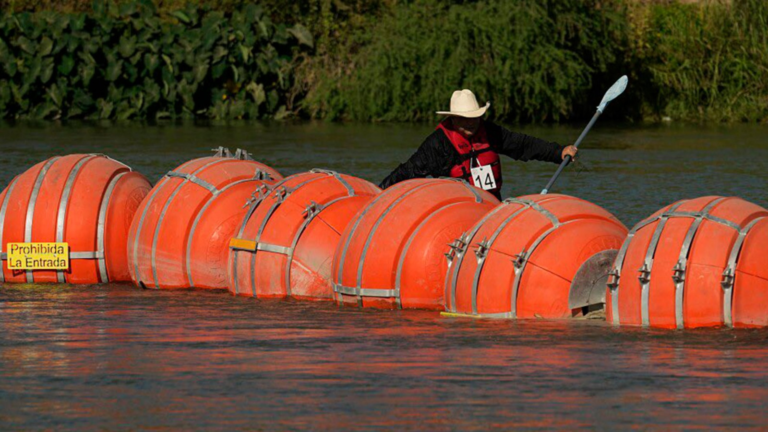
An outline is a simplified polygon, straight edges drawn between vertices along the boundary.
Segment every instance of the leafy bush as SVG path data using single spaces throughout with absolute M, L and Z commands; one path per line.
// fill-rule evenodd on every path
M 435 119 L 434 111 L 445 108 L 452 90 L 468 87 L 492 103 L 491 117 L 504 121 L 562 121 L 588 117 L 607 86 L 623 73 L 631 76 L 630 89 L 608 115 L 656 120 L 666 117 L 697 121 L 768 121 L 768 0 L 709 0 L 691 4 L 670 0 L 327 0 L 260 0 L 258 6 L 239 0 L 110 0 L 116 3 L 86 0 L 0 0 L 6 14 L 0 17 L 0 118 L 149 118 L 178 117 L 229 118 L 279 118 L 293 114 L 318 118 L 369 121 L 414 121 Z
M 674 118 L 698 121 L 755 121 L 768 120 L 768 3 L 764 0 L 735 0 L 731 2 L 709 2 L 702 4 L 676 4 L 651 6 L 636 27 L 638 37 L 643 43 L 631 52 L 648 75 L 655 92 L 645 92 L 653 113 Z
M 369 39 L 360 38 L 363 46 L 359 51 L 337 58 L 335 64 L 315 72 L 317 77 L 307 101 L 307 107 L 314 116 L 360 120 L 406 121 L 432 118 L 435 110 L 445 108 L 452 90 L 470 87 L 478 96 L 492 100 L 492 116 L 498 119 L 517 121 L 555 121 L 569 117 L 592 86 L 592 77 L 605 71 L 621 57 L 625 23 L 620 4 L 616 2 L 583 0 L 522 0 L 514 2 L 495 0 L 450 3 L 438 0 L 418 0 L 412 3 L 398 5 L 366 31 Z
M 0 20 L 0 118 L 71 118 L 106 119 L 182 117 L 243 118 L 283 117 L 292 111 L 293 63 L 313 43 L 310 33 L 301 25 L 290 27 L 272 23 L 259 6 L 251 5 L 227 14 L 190 5 L 186 9 L 173 11 L 171 20 L 163 19 L 150 0 L 119 4 L 96 3 L 92 13 L 61 14 L 52 12 L 5 14 Z

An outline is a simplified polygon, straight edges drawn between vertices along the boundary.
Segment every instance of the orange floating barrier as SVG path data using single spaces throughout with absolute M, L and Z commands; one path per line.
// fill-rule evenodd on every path
M 332 300 L 331 266 L 336 246 L 344 229 L 357 212 L 380 193 L 380 189 L 371 183 L 361 179 L 329 171 L 315 170 L 290 176 L 272 187 L 262 187 L 252 201 L 235 237 L 230 243 L 230 289 L 234 294 L 261 298 L 276 297 L 290 297 L 312 300 Z
M 227 288 L 227 259 L 229 242 L 247 210 L 246 202 L 258 186 L 282 179 L 281 175 L 273 169 L 252 159 L 246 151 L 238 150 L 233 156 L 228 149 L 220 147 L 214 156 L 191 160 L 165 175 L 151 191 L 137 213 L 129 232 L 128 254 L 132 281 L 140 286 L 154 288 L 187 288 L 191 287 L 221 289 Z
M 448 244 L 490 211 L 499 201 L 489 193 L 455 179 L 414 179 L 397 184 L 387 189 L 360 212 L 343 234 L 334 258 L 333 277 L 337 301 L 343 304 L 356 304 L 364 307 L 441 309 L 447 265 L 445 255 L 449 250 Z
M 712 326 L 755 326 L 768 324 L 768 291 L 766 283 L 768 279 L 766 231 L 765 220 L 768 210 L 738 198 L 708 197 L 679 201 L 662 209 L 637 225 L 631 230 L 618 255 L 608 283 L 607 308 L 607 320 L 615 324 L 647 326 L 665 328 L 688 328 Z
M 78 284 L 89 284 L 130 280 L 126 252 L 128 228 L 137 209 L 151 187 L 146 178 L 123 164 L 104 155 L 88 154 L 75 154 L 51 158 L 34 166 L 14 179 L 0 196 L 0 245 L 2 249 L 3 267 L 0 282 L 52 282 Z M 8 268 L 7 260 L 8 244 L 17 242 L 69 243 L 70 266 L 68 270 L 37 270 L 13 271 Z
M 753 220 L 739 231 L 739 236 L 731 249 L 727 265 L 723 273 L 721 284 L 724 290 L 724 325 L 735 327 L 768 327 L 768 217 L 762 216 Z
M 607 211 L 592 203 L 569 196 L 551 194 L 509 198 L 490 212 L 471 229 L 452 244 L 451 263 L 446 276 L 446 312 L 493 318 L 565 318 L 581 315 L 584 310 L 603 306 L 605 291 L 605 282 L 613 261 L 627 233 L 627 228 Z

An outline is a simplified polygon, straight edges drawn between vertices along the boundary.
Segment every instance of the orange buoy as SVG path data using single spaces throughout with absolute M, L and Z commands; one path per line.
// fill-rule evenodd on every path
M 217 288 L 222 289 L 227 287 L 227 258 L 229 241 L 247 210 L 246 204 L 253 191 L 259 186 L 282 178 L 277 171 L 261 163 L 252 160 L 247 152 L 239 150 L 233 156 L 226 148 L 219 148 L 214 156 L 191 160 L 165 175 L 151 191 L 139 210 L 130 228 L 128 249 L 131 277 L 138 286 L 156 288 Z
M 726 325 L 736 327 L 768 327 L 768 217 L 763 216 L 753 220 L 741 229 L 738 237 L 729 254 L 728 263 L 723 273 L 723 278 L 721 284 L 724 290 L 724 321 Z
M 129 227 L 135 212 L 151 187 L 146 178 L 123 164 L 104 155 L 88 154 L 75 154 L 51 158 L 34 166 L 14 179 L 0 196 L 0 245 L 4 262 L 0 282 L 53 282 L 79 284 L 88 284 L 130 280 L 126 252 L 126 242 Z M 70 269 L 61 271 L 45 270 L 11 271 L 7 262 L 8 242 L 64 242 L 69 244 Z
M 455 179 L 416 179 L 399 183 L 387 189 L 360 212 L 344 232 L 335 255 L 333 269 L 334 290 L 340 303 L 353 303 L 364 307 L 441 309 L 447 263 L 444 256 L 449 250 L 450 241 L 469 228 L 500 202 L 489 193 Z
M 662 209 L 637 225 L 631 230 L 618 255 L 608 284 L 607 305 L 607 320 L 615 324 L 638 325 L 666 328 L 685 328 L 728 325 L 764 325 L 768 319 L 768 305 L 766 301 L 766 260 L 765 225 L 760 223 L 768 216 L 768 210 L 738 198 L 709 197 L 679 201 Z
M 340 235 L 354 215 L 380 192 L 379 188 L 364 180 L 330 171 L 316 170 L 291 176 L 272 187 L 262 187 L 252 201 L 236 235 L 230 243 L 230 289 L 234 294 L 264 298 L 269 297 L 291 297 L 314 300 L 332 300 L 331 267 L 333 257 Z
M 507 199 L 452 244 L 451 263 L 446 276 L 446 311 L 456 313 L 499 318 L 564 318 L 580 315 L 585 308 L 604 304 L 605 282 L 614 258 L 627 232 L 626 227 L 607 211 L 589 202 L 569 196 L 549 194 Z

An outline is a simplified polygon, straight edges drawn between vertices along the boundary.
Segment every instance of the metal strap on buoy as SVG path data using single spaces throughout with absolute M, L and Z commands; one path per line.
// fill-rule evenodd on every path
M 25 223 L 25 230 L 24 241 L 28 243 L 32 242 L 33 222 L 36 203 L 43 180 L 49 169 L 60 157 L 54 157 L 45 162 L 38 174 L 33 187 L 28 204 L 27 209 Z M 26 281 L 31 284 L 34 281 L 32 271 L 27 269 L 26 274 Z
M 561 225 L 556 216 L 542 206 L 541 203 L 557 199 L 553 197 L 552 199 L 546 199 L 541 202 L 526 199 L 512 198 L 505 199 L 502 203 L 489 213 L 474 226 L 471 232 L 456 241 L 451 246 L 458 256 L 457 263 L 450 263 L 456 266 L 447 273 L 452 273 L 450 282 L 451 296 L 451 311 L 456 313 L 456 295 L 459 272 L 464 259 L 477 234 L 486 221 L 510 204 L 521 205 L 521 208 L 506 217 L 489 238 L 475 244 L 476 249 L 475 254 L 478 261 L 478 265 L 475 271 L 472 288 L 472 313 L 477 315 L 477 298 L 479 287 L 479 281 L 488 252 L 505 227 L 528 209 L 533 209 L 548 219 L 553 225 L 552 231 Z M 520 275 L 530 253 L 522 252 L 518 257 L 519 261 L 515 264 L 516 272 L 515 282 L 513 286 L 512 305 L 509 313 L 491 314 L 481 314 L 485 317 L 499 317 L 516 318 L 517 289 L 519 289 Z M 551 231 L 547 231 L 532 244 L 532 248 L 536 248 Z
M 547 210 L 540 206 L 540 203 L 533 202 L 530 208 L 545 216 L 552 223 L 552 227 L 540 235 L 529 248 L 527 251 L 522 251 L 517 257 L 515 264 L 516 269 L 512 292 L 510 307 L 510 312 L 506 315 L 510 318 L 517 318 L 517 303 L 519 288 L 522 278 L 524 272 L 530 259 L 537 248 L 551 233 L 567 223 L 561 223 L 557 217 Z M 524 202 L 528 200 L 516 200 L 519 202 Z
M 504 208 L 504 205 L 499 205 L 491 211 L 486 214 L 481 220 L 477 222 L 471 230 L 463 235 L 452 243 L 448 245 L 452 250 L 447 253 L 448 265 L 448 270 L 446 273 L 446 283 L 445 281 L 446 290 L 450 289 L 450 308 L 452 312 L 456 312 L 456 292 L 459 272 L 465 256 L 472 241 L 485 222 Z M 447 292 L 445 298 L 448 299 Z
M 477 244 L 477 248 L 475 254 L 478 260 L 478 263 L 473 280 L 472 291 L 472 310 L 473 314 L 477 314 L 477 298 L 479 287 L 479 282 L 481 274 L 483 270 L 488 252 L 493 245 L 497 238 L 510 222 L 518 217 L 518 216 L 531 207 L 529 202 L 523 202 L 523 200 L 509 201 L 505 200 L 505 204 L 513 203 L 522 205 L 522 207 L 511 214 L 499 225 L 490 238 Z
M 374 224 L 366 239 L 358 267 L 357 282 L 356 287 L 348 287 L 338 283 L 334 284 L 334 291 L 340 294 L 356 296 L 358 301 L 358 305 L 362 305 L 362 297 L 393 298 L 397 308 L 401 308 L 401 294 L 402 272 L 406 255 L 413 240 L 426 222 L 443 210 L 457 203 L 444 206 L 436 210 L 421 222 L 406 241 L 405 246 L 400 254 L 395 275 L 395 289 L 366 288 L 362 287 L 363 271 L 366 258 L 373 238 L 378 228 L 388 214 L 406 197 L 422 189 L 440 183 L 424 183 L 404 193 L 391 203 L 387 207 L 378 218 Z M 483 199 L 478 189 L 470 185 L 464 179 L 448 178 L 439 179 L 461 183 L 472 195 L 477 203 L 481 203 Z M 342 270 L 349 242 L 348 240 L 340 263 L 338 280 L 341 281 Z M 356 229 L 363 215 L 361 214 L 352 231 Z M 365 211 L 372 207 L 373 202 Z M 343 300 L 339 295 L 339 301 Z
M 609 275 L 608 286 L 611 291 L 613 323 L 620 324 L 619 307 L 619 289 L 621 272 L 629 245 L 637 232 L 641 229 L 655 222 L 659 222 L 652 237 L 646 253 L 643 265 L 640 269 L 638 278 L 641 284 L 641 308 L 642 326 L 650 326 L 649 313 L 650 279 L 654 257 L 662 232 L 667 221 L 672 218 L 691 218 L 695 219 L 688 231 L 681 247 L 678 261 L 671 276 L 675 285 L 675 315 L 677 328 L 684 328 L 684 315 L 683 311 L 685 275 L 687 270 L 687 259 L 694 238 L 704 220 L 711 221 L 741 232 L 742 227 L 731 221 L 711 215 L 710 212 L 727 198 L 718 198 L 709 203 L 702 211 L 677 211 L 687 200 L 677 202 L 666 211 L 656 216 L 645 220 L 637 224 L 629 233 L 616 259 L 613 271 Z
M 149 209 L 159 191 L 163 189 L 166 184 L 171 178 L 167 176 L 164 176 L 153 189 L 143 204 L 144 208 L 140 217 L 135 235 L 133 251 L 134 273 L 136 282 L 143 285 L 139 267 L 139 260 L 138 255 L 140 238 Z M 191 164 L 194 160 L 186 162 L 176 169 L 180 170 Z
M 175 171 L 171 171 L 166 174 L 167 177 L 174 178 L 180 178 L 184 180 L 192 183 L 202 187 L 212 193 L 216 193 L 218 190 L 216 187 L 205 181 L 193 174 L 185 173 Z
M 216 199 L 217 197 L 230 188 L 243 183 L 251 182 L 257 180 L 263 180 L 264 171 L 257 168 L 253 177 L 249 179 L 240 180 L 232 183 L 219 190 L 217 189 L 196 215 L 189 233 L 187 236 L 187 246 L 185 256 L 185 264 L 187 277 L 189 286 L 195 286 L 192 275 L 192 267 L 191 262 L 193 238 L 199 222 L 206 211 Z
M 675 217 L 675 212 L 685 201 L 681 201 L 672 206 L 668 212 L 664 212 L 659 218 L 659 222 L 656 227 L 653 234 L 644 259 L 643 264 L 639 271 L 638 279 L 641 284 L 641 320 L 643 326 L 649 326 L 649 309 L 650 285 L 650 277 L 653 266 L 655 253 L 663 231 L 669 218 Z
M 183 173 L 176 171 L 172 171 L 166 174 L 166 178 L 179 178 L 183 179 L 174 189 L 169 197 L 164 204 L 154 230 L 152 242 L 151 255 L 151 268 L 154 284 L 156 289 L 160 288 L 156 259 L 157 245 L 162 224 L 168 209 L 176 196 L 188 182 L 195 184 L 205 189 L 211 194 L 215 193 L 218 189 L 209 183 L 198 178 L 197 175 L 206 169 L 221 163 L 232 160 L 232 157 L 216 159 L 205 164 L 190 174 Z
M 70 172 L 65 183 L 64 189 L 61 196 L 58 208 L 56 227 L 56 237 L 55 241 L 59 243 L 64 242 L 64 232 L 70 195 L 76 178 L 82 167 L 89 161 L 96 157 L 96 155 L 87 155 L 77 162 Z M 65 276 L 63 271 L 59 270 L 57 272 L 57 280 L 60 284 L 65 282 Z M 102 227 L 97 230 L 97 237 L 100 232 Z M 103 262 L 103 251 L 102 255 L 99 259 Z M 102 276 L 102 282 L 107 282 L 105 281 Z M 69 257 L 72 258 L 71 252 Z M 102 251 L 104 249 L 98 248 Z
M 298 228 L 295 233 L 290 246 L 286 251 L 287 258 L 285 268 L 285 278 L 286 294 L 291 296 L 291 283 L 290 274 L 296 248 L 299 241 L 302 235 L 311 222 L 325 209 L 336 203 L 356 196 L 355 192 L 351 185 L 336 172 L 327 170 L 313 169 L 311 173 L 322 173 L 334 178 L 346 189 L 347 195 L 338 197 L 326 203 L 317 203 L 313 200 L 303 211 L 304 220 Z
M 731 250 L 727 265 L 722 275 L 721 286 L 723 290 L 723 310 L 724 324 L 729 327 L 733 327 L 732 305 L 733 301 L 733 288 L 735 283 L 736 269 L 743 245 L 747 235 L 756 224 L 767 218 L 763 217 L 759 217 L 752 221 L 739 231 L 739 234 Z
M 557 219 L 547 210 L 540 206 L 540 204 L 531 200 L 512 198 L 508 198 L 503 201 L 503 205 L 514 204 L 521 205 L 521 208 L 517 210 L 510 215 L 500 224 L 492 235 L 490 239 L 484 240 L 478 243 L 475 253 L 478 263 L 473 280 L 472 291 L 472 312 L 477 315 L 477 298 L 479 287 L 479 280 L 486 261 L 487 253 L 495 242 L 497 238 L 510 222 L 527 210 L 532 208 L 551 220 L 557 221 Z M 466 244 L 468 249 L 471 242 Z M 551 199 L 545 199 L 544 201 L 551 201 Z
M 98 259 L 98 263 L 101 280 L 103 282 L 109 282 L 110 280 L 108 270 L 106 264 L 106 258 L 105 254 L 106 248 L 105 240 L 106 228 L 106 218 L 110 201 L 117 183 L 126 175 L 133 171 L 126 166 L 128 170 L 118 174 L 110 181 L 104 195 L 99 211 L 97 237 L 97 248 L 101 255 Z
M 340 284 L 334 287 L 334 291 L 344 294 L 357 296 L 358 305 L 362 305 L 362 297 L 399 297 L 399 293 L 394 289 L 380 289 L 362 288 L 363 271 L 366 258 L 375 233 L 388 214 L 401 202 L 407 197 L 423 189 L 437 183 L 424 183 L 413 188 L 400 196 L 387 206 L 387 208 L 381 213 L 368 234 L 364 245 L 358 265 L 356 287 L 345 287 Z
M 106 190 L 99 208 L 98 221 L 96 235 L 96 243 L 97 247 L 95 251 L 69 251 L 70 260 L 91 259 L 98 260 L 100 282 L 110 282 L 105 260 L 105 241 L 106 215 L 110 198 L 117 182 L 126 174 L 132 170 L 124 164 L 120 163 L 127 170 L 114 176 L 111 180 Z M 56 230 L 54 241 L 58 243 L 66 242 L 65 231 L 69 207 L 69 202 L 77 177 L 82 169 L 88 162 L 98 158 L 104 158 L 113 160 L 102 154 L 88 154 L 75 163 L 67 176 L 57 208 Z M 25 242 L 32 242 L 34 215 L 37 201 L 44 179 L 53 165 L 61 157 L 55 157 L 47 160 L 36 178 L 27 208 L 25 224 Z M 3 244 L 3 231 L 9 200 L 18 179 L 16 176 L 9 187 L 0 210 L 0 244 Z M 57 282 L 66 283 L 66 276 L 64 270 L 57 270 Z M 33 270 L 25 271 L 27 282 L 34 282 Z M 0 252 L 0 259 L 7 260 L 7 252 Z M 4 273 L 0 272 L 0 283 L 5 281 Z
M 402 275 L 405 259 L 410 249 L 410 247 L 413 241 L 422 228 L 433 218 L 443 211 L 454 206 L 463 204 L 463 202 L 456 202 L 444 206 L 434 211 L 421 222 L 411 234 L 405 244 L 399 258 L 396 272 L 394 296 L 397 309 L 402 309 L 401 297 Z
M 683 308 L 685 277 L 687 269 L 687 260 L 693 240 L 700 227 L 702 222 L 709 213 L 720 203 L 727 198 L 718 198 L 707 205 L 698 216 L 696 216 L 685 237 L 680 251 L 678 261 L 673 271 L 672 277 L 675 284 L 675 309 L 676 325 L 678 329 L 684 328 L 684 317 Z M 646 310 L 646 314 L 648 314 L 648 304 L 643 302 L 643 306 Z
M 287 273 L 290 269 L 295 246 L 287 246 L 275 245 L 261 242 L 261 237 L 269 221 L 279 206 L 295 191 L 306 184 L 325 178 L 326 177 L 315 177 L 304 181 L 292 187 L 286 187 L 285 183 L 290 177 L 282 180 L 271 188 L 259 188 L 259 194 L 250 205 L 249 211 L 244 218 L 237 236 L 230 241 L 230 248 L 233 252 L 232 269 L 234 290 L 237 295 L 239 291 L 237 268 L 237 259 L 241 250 L 252 254 L 250 266 L 252 295 L 257 298 L 255 263 L 257 252 L 262 251 L 287 255 Z M 242 237 L 248 222 L 256 210 L 267 197 L 274 196 L 275 200 L 259 226 L 255 240 L 243 239 Z M 286 290 L 290 296 L 290 276 L 288 272 Z M 325 172 L 333 177 L 336 172 Z M 304 232 L 302 228 L 298 235 Z M 311 220 L 305 221 L 307 225 Z M 313 213 L 312 218 L 317 215 Z
M 262 184 L 252 195 L 251 199 L 246 204 L 249 208 L 244 217 L 235 239 L 230 241 L 230 247 L 233 251 L 233 257 L 230 266 L 230 273 L 232 276 L 232 287 L 235 294 L 239 294 L 238 271 L 237 259 L 239 255 L 239 250 L 249 250 L 251 249 L 234 247 L 232 246 L 237 246 L 237 242 L 233 245 L 236 239 L 240 239 L 242 237 L 248 222 L 253 214 L 264 199 L 268 196 L 272 189 L 270 185 Z M 281 184 L 284 180 L 278 183 Z
M 338 280 L 338 283 L 333 283 L 333 289 L 338 295 L 338 301 L 342 303 L 343 299 L 342 294 L 344 294 L 343 290 L 348 289 L 343 286 L 342 282 L 343 276 L 343 269 L 350 243 L 353 236 L 351 233 L 355 233 L 360 223 L 366 215 L 385 194 L 382 193 L 375 197 L 357 216 L 352 224 L 352 228 L 342 248 L 338 267 L 336 280 Z M 355 295 L 359 297 L 359 294 L 348 294 L 351 295 Z
M 1 251 L 5 244 L 3 236 L 4 236 L 4 232 L 5 220 L 7 212 L 8 204 L 10 198 L 18 179 L 17 175 L 11 182 L 7 190 L 6 194 L 0 207 L 0 254 L 5 260 L 6 252 Z M 0 283 L 5 282 L 4 271 L 0 262 Z
M 343 302 L 343 295 L 356 296 L 358 305 L 362 305 L 363 297 L 392 298 L 397 308 L 402 308 L 401 290 L 402 284 L 402 275 L 405 263 L 405 259 L 415 238 L 428 221 L 435 217 L 444 210 L 460 203 L 453 203 L 445 205 L 435 210 L 417 225 L 414 230 L 404 242 L 404 247 L 397 258 L 397 264 L 395 270 L 394 288 L 367 288 L 362 286 L 363 274 L 366 259 L 377 230 L 388 214 L 401 202 L 407 197 L 427 187 L 441 184 L 439 183 L 423 183 L 402 194 L 389 204 L 378 217 L 366 237 L 358 265 L 355 286 L 344 286 L 343 281 L 343 270 L 353 234 L 348 235 L 341 251 L 337 273 L 336 281 L 333 285 L 334 292 L 338 294 L 338 301 Z M 359 213 L 353 223 L 350 233 L 355 233 L 359 225 L 366 215 L 385 194 L 378 196 Z M 483 199 L 478 189 L 474 188 L 462 179 L 446 178 L 439 178 L 443 180 L 457 182 L 467 188 L 476 202 L 481 203 Z
M 609 274 L 607 285 L 611 291 L 613 324 L 620 325 L 619 306 L 619 296 L 620 280 L 625 258 L 628 251 L 629 245 L 636 234 L 639 230 L 655 222 L 659 221 L 660 229 L 658 225 L 654 237 L 657 231 L 659 236 L 669 215 L 668 211 L 663 213 L 657 216 L 646 219 L 635 225 L 629 232 L 617 256 L 613 270 Z M 688 200 L 682 200 L 672 205 L 669 210 L 672 212 Z M 652 250 L 655 251 L 655 245 Z M 648 254 L 646 253 L 646 261 Z
M 477 203 L 482 203 L 483 199 L 480 193 L 480 189 L 476 187 L 471 185 L 465 180 L 461 178 L 445 177 L 440 177 L 438 179 L 451 181 L 460 183 L 468 189 L 472 194 L 474 196 Z

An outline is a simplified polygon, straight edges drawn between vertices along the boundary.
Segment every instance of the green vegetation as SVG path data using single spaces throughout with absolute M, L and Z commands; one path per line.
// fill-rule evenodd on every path
M 312 46 L 312 38 L 307 29 L 299 25 L 291 27 L 273 24 L 260 7 L 251 5 L 227 15 L 221 12 L 209 12 L 193 7 L 174 11 L 168 20 L 159 15 L 150 1 L 96 7 L 91 13 L 64 14 L 51 12 L 5 14 L 0 21 L 0 117 L 41 119 L 46 118 L 116 119 L 177 117 L 244 118 L 281 117 L 293 109 L 293 63 L 301 53 Z
M 450 4 L 437 0 L 418 0 L 410 4 L 395 8 L 376 24 L 360 50 L 351 54 L 342 53 L 335 61 L 348 66 L 323 70 L 307 101 L 312 113 L 323 117 L 365 120 L 405 121 L 432 118 L 435 109 L 446 106 L 450 93 L 458 87 L 470 88 L 481 97 L 486 96 L 492 100 L 492 114 L 498 118 L 515 121 L 556 121 L 568 118 L 585 98 L 593 84 L 593 78 L 604 74 L 615 65 L 622 52 L 625 23 L 617 5 L 598 10 L 598 0 L 523 0 L 515 2 L 496 0 Z
M 622 73 L 630 76 L 630 90 L 609 113 L 626 118 L 659 121 L 665 118 L 705 122 L 768 122 L 768 3 L 764 0 L 719 0 L 682 4 L 675 1 L 599 0 L 306 0 L 295 1 L 263 0 L 256 7 L 240 0 L 168 0 L 159 2 L 124 0 L 108 4 L 86 0 L 0 0 L 3 9 L 14 12 L 0 16 L 0 117 L 13 118 L 280 118 L 292 116 L 365 121 L 414 121 L 435 119 L 434 111 L 446 107 L 452 89 L 469 88 L 492 102 L 491 116 L 500 121 L 542 122 L 571 120 L 590 116 L 602 92 Z
M 768 121 L 768 3 L 764 0 L 735 0 L 731 3 L 677 4 L 651 7 L 640 12 L 634 23 L 637 43 L 629 52 L 635 64 L 634 71 L 651 85 L 645 93 L 645 117 L 664 115 L 672 118 L 699 121 Z

